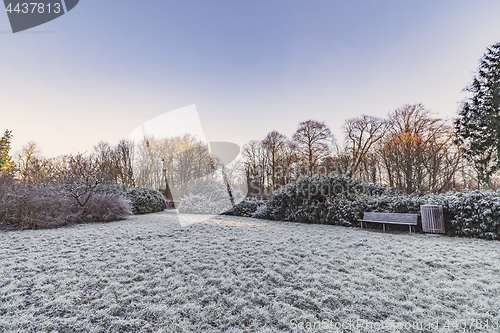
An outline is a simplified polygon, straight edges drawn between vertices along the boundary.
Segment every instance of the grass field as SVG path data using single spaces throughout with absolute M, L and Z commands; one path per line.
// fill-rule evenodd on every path
M 389 234 L 341 227 L 265 221 L 245 218 L 219 217 L 181 229 L 174 214 L 161 213 L 144 216 L 134 216 L 125 221 L 102 224 L 84 224 L 62 229 L 0 233 L 0 332 L 377 332 L 498 332 L 500 315 L 500 243 L 495 241 L 438 237 L 415 234 Z

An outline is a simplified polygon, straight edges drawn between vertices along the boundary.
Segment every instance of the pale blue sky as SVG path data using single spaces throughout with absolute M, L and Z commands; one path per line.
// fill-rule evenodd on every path
M 345 119 L 363 114 L 382 116 L 405 103 L 422 103 L 441 117 L 450 118 L 456 114 L 458 104 L 465 96 L 462 90 L 469 82 L 481 56 L 489 45 L 500 41 L 500 2 L 496 0 L 470 1 L 449 0 L 445 1 L 343 1 L 245 0 L 179 1 L 82 0 L 75 9 L 58 19 L 22 33 L 11 34 L 6 13 L 0 13 L 0 130 L 13 129 L 14 149 L 31 140 L 37 141 L 46 156 L 88 150 L 100 140 L 115 143 L 142 123 L 163 113 L 196 103 L 208 141 L 231 141 L 241 145 L 252 139 L 262 139 L 267 132 L 275 129 L 290 137 L 299 122 L 311 118 L 324 121 L 331 127 L 338 139 L 342 140 L 341 125 Z

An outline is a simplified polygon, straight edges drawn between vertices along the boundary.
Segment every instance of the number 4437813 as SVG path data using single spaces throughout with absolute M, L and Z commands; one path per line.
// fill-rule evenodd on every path
M 50 3 L 46 4 L 42 3 L 17 3 L 13 9 L 10 2 L 6 9 L 9 14 L 13 12 L 26 14 L 27 13 L 37 13 L 41 14 L 45 13 L 60 13 L 61 9 L 61 3 L 55 3 L 51 5 Z

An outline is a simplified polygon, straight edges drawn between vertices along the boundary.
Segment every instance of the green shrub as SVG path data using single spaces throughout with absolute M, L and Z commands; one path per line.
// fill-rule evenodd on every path
M 262 219 L 269 219 L 269 217 L 267 213 L 267 206 L 264 202 L 263 204 L 258 206 L 256 210 L 253 214 L 252 216 L 253 218 Z
M 131 188 L 125 191 L 125 196 L 131 201 L 132 211 L 135 215 L 152 213 L 162 211 L 167 208 L 167 204 L 163 195 L 158 191 L 145 188 Z
M 296 183 L 288 185 L 276 192 L 267 204 L 267 215 L 272 219 L 277 220 L 347 226 L 351 227 L 360 226 L 359 219 L 363 218 L 363 213 L 372 211 L 379 212 L 402 213 L 420 214 L 420 205 L 427 203 L 428 197 L 395 193 L 375 184 L 366 183 L 340 175 L 331 174 L 327 176 L 319 176 L 303 178 Z M 420 220 L 416 230 L 421 229 Z
M 267 214 L 269 218 L 276 220 L 310 223 L 333 224 L 351 226 L 358 225 L 357 219 L 361 217 L 367 206 L 366 200 L 373 196 L 378 196 L 388 193 L 387 189 L 375 184 L 366 183 L 337 174 L 330 174 L 321 176 L 305 177 L 292 184 L 287 185 L 275 192 L 267 204 Z
M 427 204 L 441 205 L 443 210 L 446 233 L 451 236 L 460 236 L 489 239 L 500 239 L 500 191 L 477 190 L 473 191 L 467 190 L 463 192 L 458 192 L 452 191 L 444 194 L 419 196 L 415 195 L 385 195 L 378 197 L 373 197 L 368 200 L 368 204 L 367 211 L 383 211 L 397 213 L 405 213 L 420 214 L 420 206 Z M 421 230 L 421 223 L 420 219 L 416 230 Z
M 500 239 L 500 191 L 482 190 L 483 191 L 475 190 L 476 191 L 450 192 L 437 196 L 430 197 L 428 201 L 429 203 L 442 205 L 445 218 L 445 226 L 448 234 L 453 235 L 488 239 L 492 240 L 496 240 Z
M 461 193 L 452 191 L 445 194 L 435 195 L 407 195 L 388 191 L 376 185 L 364 183 L 341 176 L 334 175 L 303 178 L 294 184 L 288 185 L 277 191 L 267 203 L 266 212 L 268 218 L 275 220 L 350 226 L 359 226 L 358 219 L 362 218 L 364 212 L 374 211 L 379 212 L 420 214 L 420 206 L 426 204 L 435 204 L 443 206 L 445 228 L 448 235 L 462 236 L 489 239 L 500 239 L 500 191 L 465 191 Z M 422 230 L 420 217 L 416 230 Z M 342 191 L 332 191 L 335 187 L 345 189 Z
M 223 213 L 223 215 L 227 215 L 247 217 L 252 217 L 263 218 L 263 214 L 265 214 L 265 206 L 266 204 L 262 201 L 255 198 L 246 198 L 234 207 Z

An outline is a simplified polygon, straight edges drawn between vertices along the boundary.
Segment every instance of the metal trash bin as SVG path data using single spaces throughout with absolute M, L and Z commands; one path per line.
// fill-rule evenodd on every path
M 441 234 L 445 234 L 445 226 L 444 222 L 443 209 L 441 205 L 421 205 L 422 229 L 424 233 Z

